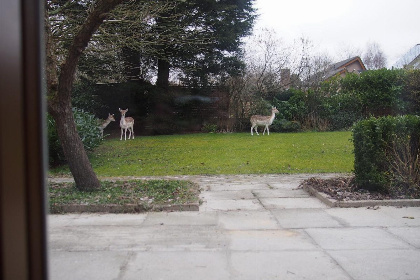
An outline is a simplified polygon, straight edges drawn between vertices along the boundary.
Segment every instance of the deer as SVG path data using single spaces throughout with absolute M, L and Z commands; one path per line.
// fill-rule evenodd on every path
M 264 136 L 266 129 L 269 136 L 269 124 L 270 126 L 273 122 L 275 118 L 275 114 L 279 112 L 276 107 L 272 107 L 271 111 L 271 115 L 269 116 L 255 115 L 251 116 L 250 120 L 251 124 L 251 135 L 253 135 L 253 129 L 255 129 L 256 134 L 259 135 L 257 130 L 258 126 L 265 126 L 263 133 Z
M 129 135 L 128 139 L 130 139 L 131 135 L 133 136 L 132 139 L 134 139 L 134 133 L 133 129 L 134 123 L 134 119 L 131 117 L 125 117 L 126 112 L 127 114 L 128 108 L 125 110 L 123 110 L 119 108 L 119 110 L 121 114 L 120 126 L 121 128 L 121 136 L 120 140 L 122 140 L 122 136 L 124 131 L 125 131 L 125 140 L 127 140 L 127 128 L 129 131 Z
M 110 114 L 109 112 L 107 119 L 103 120 L 99 126 L 99 128 L 101 132 L 102 138 L 104 137 L 104 132 L 103 132 L 106 127 L 108 126 L 111 121 L 115 121 L 114 114 Z

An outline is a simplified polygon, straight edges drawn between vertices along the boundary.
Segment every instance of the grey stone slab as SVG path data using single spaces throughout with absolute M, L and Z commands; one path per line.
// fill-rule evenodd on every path
M 308 197 L 310 198 L 261 198 L 260 201 L 264 207 L 264 208 L 271 209 L 280 209 L 303 208 L 327 208 L 327 206 L 315 198 L 314 198 Z
M 85 215 L 77 214 L 55 215 L 49 215 L 48 221 L 50 225 L 58 226 L 61 225 L 73 226 L 88 225 L 99 225 L 97 226 L 106 225 L 132 226 L 140 225 L 143 223 L 147 215 L 146 213 L 136 214 L 127 214 L 123 215 L 119 214 L 112 214 L 97 213 L 93 214 Z
M 65 226 L 75 222 L 75 219 L 77 219 L 82 215 L 80 214 L 70 214 L 54 215 L 50 214 L 48 215 L 47 216 L 47 226 Z
M 200 198 L 203 200 L 220 200 L 227 199 L 232 200 L 249 199 L 253 199 L 255 198 L 251 190 L 242 190 L 238 191 L 205 191 L 200 194 Z
M 237 184 L 230 184 L 224 183 L 222 184 L 208 185 L 210 191 L 231 191 L 248 190 L 265 189 L 269 189 L 269 186 L 266 184 L 257 183 L 253 184 L 248 182 L 249 183 Z
M 261 204 L 255 199 L 251 200 L 210 200 L 205 202 L 201 205 L 200 206 L 200 211 L 234 211 L 243 210 L 247 211 L 252 210 L 262 210 L 263 208 Z
M 404 226 L 420 226 L 420 207 L 404 207 L 400 208 L 392 207 L 381 207 L 380 209 L 382 212 L 388 216 L 397 220 Z
M 222 280 L 226 279 L 230 279 L 229 273 L 227 265 L 228 261 L 226 252 L 184 252 L 181 254 L 178 252 L 141 252 L 136 254 L 132 261 L 128 264 L 123 279 L 126 280 L 136 280 L 141 279 L 148 280 L 163 279 L 167 280 L 190 279 L 198 279 L 209 280 L 218 279 Z
M 388 249 L 409 249 L 411 246 L 397 237 L 380 228 L 314 228 L 305 230 L 324 250 L 362 250 L 375 249 L 379 250 Z
M 284 228 L 297 228 L 295 229 L 304 228 L 315 228 L 338 227 L 343 226 L 335 219 L 325 212 L 325 209 L 275 209 L 271 212 L 276 218 L 279 224 Z
M 225 232 L 216 226 L 193 226 L 189 225 L 171 226 L 162 225 L 162 226 L 145 227 L 142 234 L 143 238 L 141 246 L 145 248 L 148 251 L 166 251 L 170 252 L 175 251 L 216 251 L 225 250 L 228 245 L 228 239 Z
M 287 182 L 274 182 L 269 183 L 269 185 L 271 188 L 278 189 L 294 189 L 298 188 L 301 183 L 301 181 L 291 181 Z
M 49 267 L 50 279 L 55 280 L 67 280 L 84 279 L 99 280 L 118 279 L 120 272 L 120 268 L 122 267 L 129 257 L 129 253 L 125 252 L 112 252 L 108 251 L 92 252 L 79 252 L 51 251 L 49 253 Z
M 408 243 L 414 246 L 419 249 L 420 249 L 420 227 L 399 227 L 395 228 L 388 228 L 387 230 L 393 234 L 396 235 Z
M 406 250 L 347 250 L 345 251 L 329 251 L 329 253 L 354 279 L 363 280 L 373 280 L 410 279 L 420 279 L 420 268 L 419 264 L 420 256 L 420 250 Z
M 323 252 L 319 251 L 285 251 L 281 252 L 231 252 L 231 279 L 245 280 L 266 279 L 304 279 L 319 280 L 332 279 L 336 280 L 347 279 L 351 279 L 330 257 Z
M 400 217 L 398 218 L 392 216 L 385 213 L 381 207 L 377 210 L 365 208 L 332 208 L 324 210 L 329 214 L 334 217 L 342 223 L 343 225 L 355 227 L 376 227 L 399 226 L 404 226 L 406 221 Z
M 232 211 L 228 212 L 220 212 L 218 217 L 219 221 L 219 227 L 230 230 L 260 229 L 279 229 L 279 225 L 274 217 L 267 211 Z
M 230 241 L 229 249 L 235 251 L 274 251 L 297 250 L 317 250 L 318 248 L 311 238 L 309 238 L 305 232 L 296 230 L 240 230 L 236 231 L 229 231 L 228 234 Z
M 92 251 L 115 250 L 146 250 L 145 243 L 148 237 L 143 228 L 138 226 L 99 226 L 72 226 L 49 229 L 49 245 L 52 250 L 73 251 Z
M 310 197 L 310 195 L 302 189 L 275 189 L 271 190 L 256 190 L 252 192 L 259 198 L 295 198 L 306 197 Z
M 218 220 L 216 212 L 153 212 L 148 214 L 146 219 L 143 224 L 146 226 L 161 225 L 217 225 Z

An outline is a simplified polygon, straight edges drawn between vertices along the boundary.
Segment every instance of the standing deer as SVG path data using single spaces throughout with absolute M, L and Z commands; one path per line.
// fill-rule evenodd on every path
M 109 112 L 108 118 L 106 120 L 102 121 L 102 122 L 99 126 L 100 132 L 101 130 L 102 138 L 104 137 L 103 132 L 104 130 L 108 125 L 111 121 L 115 121 L 114 114 L 110 114 Z
M 250 120 L 251 124 L 251 135 L 253 135 L 253 130 L 255 127 L 255 131 L 257 135 L 259 135 L 257 130 L 258 126 L 265 126 L 263 133 L 264 136 L 266 129 L 269 136 L 269 130 L 268 126 L 271 125 L 275 118 L 275 114 L 280 112 L 275 108 L 277 107 L 272 107 L 271 111 L 271 115 L 269 116 L 255 115 L 251 116 Z
M 133 129 L 134 123 L 134 119 L 131 117 L 125 117 L 125 115 L 128 110 L 128 108 L 125 110 L 121 110 L 119 107 L 119 110 L 121 114 L 120 126 L 121 128 L 121 136 L 120 140 L 122 140 L 123 131 L 125 130 L 125 140 L 127 140 L 127 135 L 126 137 L 127 129 L 129 130 L 129 135 L 128 139 L 130 139 L 132 133 L 134 140 L 134 133 Z

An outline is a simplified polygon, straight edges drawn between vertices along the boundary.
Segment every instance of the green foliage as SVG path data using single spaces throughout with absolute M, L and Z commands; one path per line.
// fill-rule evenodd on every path
M 217 132 L 218 128 L 217 124 L 205 124 L 202 128 L 202 132 L 207 133 L 215 133 Z
M 411 114 L 413 114 L 420 115 L 420 69 L 415 69 L 417 70 L 411 69 L 413 70 L 407 70 L 405 78 L 405 84 L 403 96 L 403 100 L 408 104 L 407 107 L 407 112 Z
M 84 111 L 80 109 L 73 108 L 73 112 L 74 118 L 79 135 L 84 145 L 85 151 L 93 151 L 93 149 L 99 146 L 102 140 L 100 130 L 98 126 L 97 120 L 95 116 Z M 55 165 L 65 160 L 61 145 L 59 141 L 54 119 L 48 114 L 47 118 L 49 153 L 49 161 L 50 165 Z
M 159 136 L 137 137 L 133 140 L 120 142 L 119 138 L 106 141 L 91 154 L 90 159 L 95 172 L 100 176 L 146 176 L 210 174 L 256 174 L 279 173 L 298 173 L 351 172 L 353 165 L 353 158 L 350 132 L 274 133 L 269 135 L 251 136 L 249 132 L 245 133 L 206 133 Z M 52 173 L 62 173 L 68 170 L 64 167 L 52 169 Z
M 405 184 L 411 186 L 420 179 L 420 174 L 413 173 L 413 177 L 407 179 L 397 170 L 405 166 L 412 166 L 412 169 L 420 168 L 418 165 L 420 133 L 420 117 L 416 116 L 408 115 L 407 116 L 372 118 L 358 122 L 353 129 L 353 136 L 355 159 L 354 169 L 356 182 L 360 187 L 365 189 L 386 192 L 392 192 L 400 187 L 401 180 L 405 180 Z M 411 159 L 401 161 L 401 158 Z
M 288 90 L 289 97 L 279 96 L 274 100 L 274 104 L 280 111 L 279 117 L 291 121 L 299 121 L 304 129 L 319 130 L 336 130 L 349 129 L 357 121 L 373 116 L 380 116 L 406 114 L 420 114 L 420 70 L 395 70 L 381 69 L 379 70 L 366 71 L 360 74 L 349 73 L 343 78 L 336 77 L 324 82 L 315 90 L 302 91 L 298 90 Z
M 321 115 L 329 121 L 329 130 L 336 130 L 347 129 L 352 127 L 354 123 L 362 119 L 362 105 L 360 100 L 358 96 L 351 92 L 345 92 L 341 93 L 337 93 L 327 98 L 324 98 L 323 103 L 321 108 L 322 110 Z
M 355 74 L 350 74 L 343 78 L 341 82 L 343 92 L 354 92 L 359 98 L 363 107 L 364 113 L 365 116 L 374 115 L 374 116 L 395 115 L 403 112 L 406 106 L 402 99 L 402 93 L 404 85 L 404 80 L 405 70 L 398 70 L 378 69 L 380 70 L 365 71 L 359 75 Z
M 108 109 L 106 107 L 98 97 L 97 95 L 98 87 L 93 83 L 85 79 L 81 79 L 81 81 L 75 84 L 73 88 L 72 97 L 72 107 L 75 107 L 89 113 L 94 114 L 99 111 Z
M 300 130 L 301 130 L 301 126 L 299 122 L 295 121 L 289 121 L 285 119 L 275 119 L 270 127 L 270 131 L 275 132 L 296 132 Z

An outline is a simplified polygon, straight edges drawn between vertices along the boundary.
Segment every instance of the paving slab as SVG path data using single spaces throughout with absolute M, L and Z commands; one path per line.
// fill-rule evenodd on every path
M 231 252 L 232 279 L 244 280 L 267 279 L 304 279 L 319 280 L 332 279 L 336 280 L 347 279 L 351 279 L 348 274 L 337 265 L 326 253 L 318 251 L 293 251 L 275 252 L 272 251 L 268 252 Z
M 297 251 L 301 250 L 303 251 L 318 250 L 316 243 L 310 238 L 309 238 L 305 232 L 297 230 L 238 230 L 236 231 L 228 231 L 228 236 L 230 239 L 229 249 L 233 251 L 288 251 L 293 250 Z
M 243 210 L 247 211 L 252 210 L 262 210 L 263 206 L 259 203 L 257 199 L 249 200 L 232 200 L 227 199 L 223 200 L 210 200 L 206 201 L 201 205 L 200 206 L 200 211 L 238 211 Z
M 349 209 L 343 208 L 331 208 L 324 211 L 333 217 L 338 220 L 345 226 L 358 227 L 375 227 L 398 226 L 404 226 L 406 222 L 402 217 L 394 217 L 384 212 L 382 208 L 377 209 L 377 210 L 365 208 L 353 208 Z
M 271 182 L 269 183 L 269 187 L 275 189 L 297 189 L 301 183 L 302 182 L 296 181 L 290 181 L 288 182 Z
M 383 229 L 379 228 L 311 228 L 305 230 L 315 241 L 321 247 L 326 250 L 363 250 L 374 249 L 378 250 L 391 249 L 413 249 L 413 247 L 399 238 Z
M 380 207 L 380 210 L 388 216 L 403 222 L 405 227 L 406 226 L 420 226 L 420 207 Z
M 418 265 L 420 258 L 420 252 L 412 250 L 346 250 L 342 251 L 327 251 L 340 265 L 346 271 L 355 279 L 360 280 L 379 280 L 404 279 L 409 280 L 420 279 L 420 266 Z
M 96 213 L 92 213 L 89 215 L 75 214 L 53 215 L 55 216 L 50 215 L 48 219 L 52 219 L 53 216 L 55 225 L 68 226 L 77 226 L 86 225 L 93 226 L 95 225 L 99 226 L 103 225 L 128 226 L 137 226 L 142 224 L 146 218 L 147 214 L 146 213 L 136 214 L 126 214 L 124 215 L 118 214 Z
M 243 230 L 252 229 L 256 230 L 271 229 L 281 229 L 278 223 L 274 217 L 270 212 L 266 211 L 256 211 L 237 211 L 219 212 L 218 217 L 218 222 L 220 227 L 227 230 Z
M 251 190 L 240 190 L 238 191 L 206 191 L 201 193 L 199 198 L 205 201 L 208 200 L 224 200 L 228 199 L 233 200 L 250 199 L 254 199 L 255 197 Z
M 105 251 L 77 251 L 75 252 L 49 251 L 49 273 L 50 279 L 65 280 L 81 279 L 98 280 L 107 280 L 118 279 L 121 269 L 127 261 L 129 253 L 125 252 Z
M 146 251 L 155 251 L 168 252 L 177 251 L 181 252 L 188 251 L 218 251 L 226 249 L 229 241 L 225 232 L 216 226 L 203 225 L 192 226 L 194 225 L 181 225 L 177 226 L 165 225 L 159 226 L 143 227 L 142 231 L 138 234 L 142 236 L 141 242 L 135 244 L 141 248 L 145 248 Z
M 209 191 L 231 191 L 250 190 L 265 189 L 269 189 L 269 186 L 266 184 L 257 183 L 253 184 L 254 183 L 233 184 L 223 183 L 222 184 L 218 183 L 220 184 L 206 185 Z
M 187 279 L 231 279 L 228 267 L 228 254 L 225 252 L 184 252 L 181 254 L 178 252 L 149 252 L 145 253 L 141 252 L 134 255 L 132 260 L 127 266 L 123 279 L 136 280 L 140 279 L 149 280 L 166 279 L 164 280 Z
M 268 190 L 254 190 L 253 193 L 256 197 L 261 198 L 293 198 L 306 197 L 310 197 L 310 195 L 302 189 L 272 189 Z
M 387 230 L 393 234 L 399 237 L 406 242 L 411 245 L 417 248 L 418 249 L 420 249 L 420 227 L 394 227 L 392 228 L 388 228 Z
M 171 225 L 212 225 L 214 226 L 218 224 L 217 212 L 153 212 L 148 214 L 143 224 L 145 226 Z
M 144 227 L 134 226 L 101 226 L 93 225 L 91 226 L 72 226 L 60 228 L 52 227 L 49 231 L 49 246 L 52 250 L 63 251 L 107 251 L 111 250 L 115 251 L 134 250 L 146 250 L 147 232 Z
M 327 208 L 327 206 L 315 198 L 309 198 L 311 197 L 307 198 L 263 198 L 259 199 L 259 200 L 264 207 L 264 208 L 269 209 L 283 209 L 306 208 Z
M 271 212 L 277 220 L 283 229 L 284 228 L 296 229 L 303 228 L 319 228 L 340 227 L 344 226 L 336 219 L 335 219 L 324 210 L 326 209 L 275 209 L 271 211 Z

